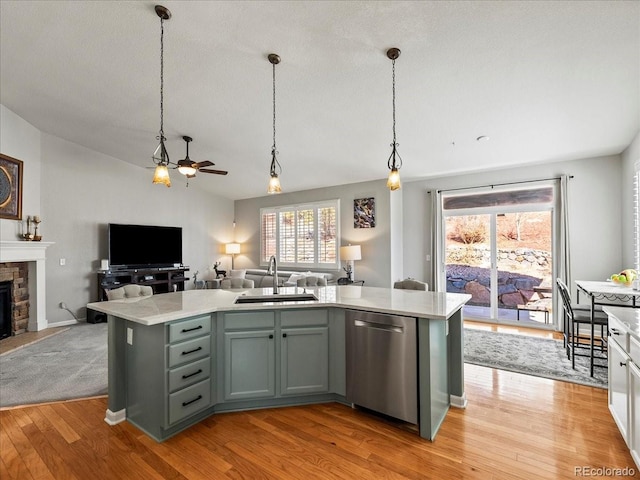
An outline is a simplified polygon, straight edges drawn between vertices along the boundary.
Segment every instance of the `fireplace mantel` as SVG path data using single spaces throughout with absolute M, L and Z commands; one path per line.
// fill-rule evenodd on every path
M 29 296 L 36 299 L 30 302 L 30 306 L 28 331 L 38 331 L 47 328 L 48 324 L 46 317 L 46 282 L 45 269 L 46 249 L 55 242 L 11 241 L 0 241 L 0 263 L 19 262 L 28 262 L 29 266 Z
M 53 242 L 13 241 L 0 241 L 0 263 L 11 262 L 44 260 L 46 249 L 55 243 Z

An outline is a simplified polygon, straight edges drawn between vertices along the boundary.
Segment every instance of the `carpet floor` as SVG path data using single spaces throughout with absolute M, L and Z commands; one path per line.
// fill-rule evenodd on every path
M 468 363 L 541 377 L 593 386 L 607 389 L 608 381 L 608 373 L 607 368 L 598 367 L 594 368 L 594 378 L 589 375 L 589 358 L 576 356 L 576 368 L 572 369 L 571 362 L 567 357 L 561 340 L 548 339 L 522 335 L 482 331 L 465 327 L 464 332 L 465 338 L 464 353 L 465 363 Z M 606 365 L 606 360 L 595 360 L 602 365 Z
M 0 359 L 0 407 L 39 403 L 107 394 L 107 323 L 94 324 L 80 323 L 69 328 L 65 331 L 3 355 Z M 465 328 L 465 362 L 483 366 L 603 388 L 607 388 L 607 368 L 595 368 L 594 378 L 589 376 L 588 357 L 577 357 L 575 371 L 567 358 L 561 341 L 521 335 L 500 333 Z
M 107 323 L 95 324 L 79 323 L 62 332 L 5 354 L 0 357 L 0 407 L 39 403 L 107 394 Z

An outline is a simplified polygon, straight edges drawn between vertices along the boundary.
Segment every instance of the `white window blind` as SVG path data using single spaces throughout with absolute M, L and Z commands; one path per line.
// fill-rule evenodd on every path
M 291 205 L 261 209 L 261 264 L 267 264 L 271 256 L 275 254 L 279 265 L 306 268 L 339 268 L 338 246 L 339 224 L 339 199 L 309 204 L 297 205 Z

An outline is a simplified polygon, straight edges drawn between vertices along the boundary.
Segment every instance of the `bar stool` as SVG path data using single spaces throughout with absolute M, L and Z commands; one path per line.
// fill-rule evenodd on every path
M 590 330 L 588 336 L 581 335 L 579 329 L 581 324 L 591 326 L 591 307 L 588 305 L 572 304 L 569 289 L 561 279 L 557 278 L 556 281 L 563 304 L 564 314 L 564 338 L 567 357 L 571 359 L 572 366 L 575 370 L 575 355 L 591 357 L 591 353 L 587 354 L 576 353 L 576 349 L 586 348 L 590 348 L 591 342 L 597 339 L 592 340 Z M 596 308 L 594 312 L 593 324 L 600 327 L 599 348 L 600 352 L 606 354 L 606 344 L 605 329 L 608 325 L 608 316 L 603 312 L 601 308 Z M 589 344 L 580 343 L 580 339 L 589 339 Z

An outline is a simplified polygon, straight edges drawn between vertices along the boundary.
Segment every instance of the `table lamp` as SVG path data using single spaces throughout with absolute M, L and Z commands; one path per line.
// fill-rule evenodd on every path
M 239 254 L 240 252 L 240 244 L 238 243 L 227 243 L 225 246 L 225 253 L 232 256 L 232 263 L 231 268 L 233 271 L 234 267 L 234 258 L 235 254 Z
M 353 283 L 354 279 L 354 260 L 361 260 L 361 249 L 360 245 L 349 245 L 340 247 L 340 260 L 347 260 L 347 266 L 343 268 L 347 274 L 348 281 Z

